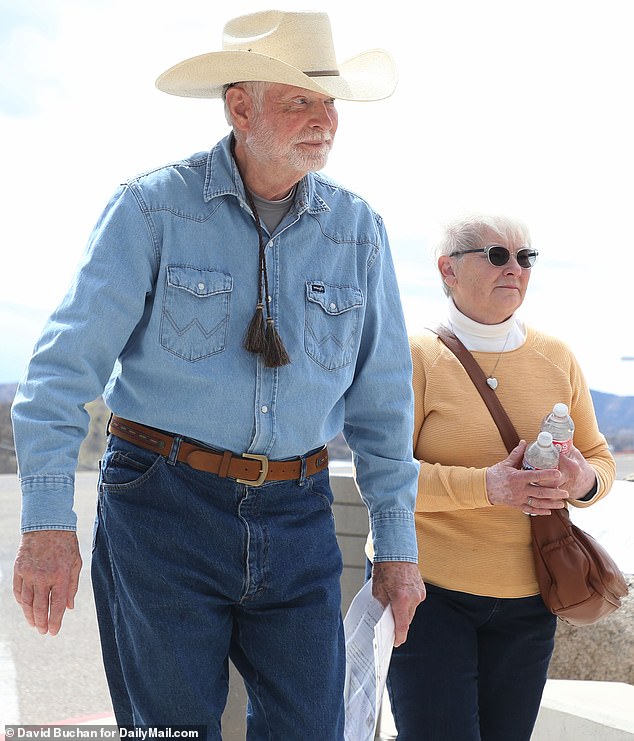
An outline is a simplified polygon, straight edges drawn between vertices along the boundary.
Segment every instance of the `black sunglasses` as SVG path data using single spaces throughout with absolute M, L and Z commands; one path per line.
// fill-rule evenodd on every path
M 453 252 L 448 256 L 452 257 L 472 253 L 484 253 L 491 265 L 498 267 L 506 265 L 510 259 L 511 253 L 506 247 L 499 245 L 490 245 L 484 248 Z M 515 253 L 515 258 L 522 269 L 530 269 L 535 263 L 538 255 L 538 251 L 534 249 L 524 248 Z

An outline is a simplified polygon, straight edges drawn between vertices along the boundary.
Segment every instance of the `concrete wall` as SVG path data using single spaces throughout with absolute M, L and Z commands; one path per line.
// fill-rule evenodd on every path
M 361 499 L 353 479 L 350 465 L 336 464 L 332 469 L 331 484 L 335 499 L 333 510 L 336 524 L 337 536 L 343 557 L 344 569 L 341 582 L 342 596 L 342 613 L 345 614 L 353 598 L 364 583 L 366 558 L 364 549 L 369 527 L 368 512 Z

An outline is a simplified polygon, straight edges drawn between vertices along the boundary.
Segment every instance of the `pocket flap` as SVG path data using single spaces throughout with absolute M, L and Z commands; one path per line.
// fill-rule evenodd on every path
M 321 281 L 306 281 L 307 300 L 317 304 L 329 315 L 337 315 L 354 308 L 363 306 L 363 293 L 357 288 L 350 286 L 337 286 L 328 284 Z
M 183 289 L 196 296 L 201 297 L 205 297 L 220 293 L 230 292 L 232 289 L 232 277 L 219 271 L 208 270 L 185 266 L 168 266 L 167 271 L 167 280 L 169 285 Z

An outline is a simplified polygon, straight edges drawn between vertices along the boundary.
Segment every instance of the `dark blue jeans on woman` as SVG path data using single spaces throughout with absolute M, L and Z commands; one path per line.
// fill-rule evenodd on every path
M 130 726 L 206 726 L 208 740 L 221 739 L 220 719 L 227 697 L 229 656 L 244 679 L 248 696 L 248 740 L 339 741 L 344 737 L 343 689 L 345 662 L 339 581 L 343 564 L 335 533 L 328 471 L 295 481 L 273 482 L 255 488 L 191 468 L 112 437 L 102 461 L 92 572 L 104 663 L 118 725 Z
M 537 715 L 553 649 L 556 619 L 546 608 L 540 596 L 514 599 L 500 599 L 447 590 L 427 583 L 427 599 L 418 606 L 405 643 L 393 651 L 387 684 L 399 741 L 529 741 Z

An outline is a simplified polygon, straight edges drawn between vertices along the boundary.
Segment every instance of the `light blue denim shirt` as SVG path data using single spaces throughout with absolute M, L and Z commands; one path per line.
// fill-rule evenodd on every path
M 73 494 L 77 455 L 89 421 L 83 405 L 102 394 L 111 411 L 122 417 L 198 440 L 219 449 L 261 454 L 275 460 L 296 456 L 323 445 L 342 430 L 353 452 L 358 486 L 369 511 L 377 561 L 417 561 L 413 513 L 419 465 L 412 458 L 413 408 L 410 353 L 395 274 L 383 221 L 361 198 L 319 174 L 310 173 L 299 182 L 293 207 L 271 236 L 265 233 L 271 310 L 290 357 L 291 365 L 270 369 L 242 347 L 243 338 L 257 301 L 259 237 L 226 137 L 213 150 L 136 177 L 119 187 L 98 221 L 70 289 L 44 329 L 14 403 L 12 413 L 23 498 L 22 530 L 74 529 Z

